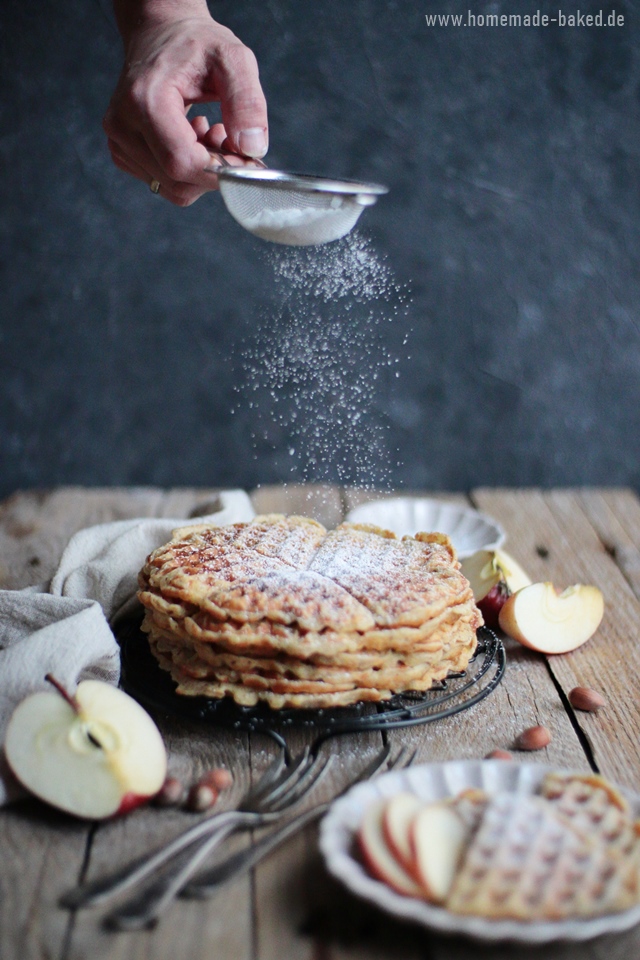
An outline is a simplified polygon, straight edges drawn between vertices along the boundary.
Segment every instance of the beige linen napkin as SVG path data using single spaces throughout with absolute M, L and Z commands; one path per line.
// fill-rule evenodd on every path
M 37 690 L 51 689 L 44 678 L 49 671 L 72 692 L 80 680 L 91 678 L 118 684 L 120 672 L 119 648 L 110 626 L 136 605 L 137 573 L 150 552 L 170 539 L 173 529 L 191 523 L 207 522 L 218 525 L 250 520 L 255 514 L 245 491 L 233 490 L 219 493 L 220 510 L 205 517 L 190 519 L 135 519 L 103 524 L 79 531 L 68 543 L 47 593 L 33 587 L 18 591 L 0 590 L 0 745 L 4 740 L 6 727 L 13 710 L 24 697 Z M 22 794 L 0 752 L 0 805 Z

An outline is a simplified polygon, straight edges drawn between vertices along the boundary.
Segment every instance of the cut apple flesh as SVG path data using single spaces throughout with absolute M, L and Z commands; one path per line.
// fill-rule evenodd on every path
M 509 598 L 500 611 L 499 622 L 504 632 L 524 645 L 543 653 L 556 654 L 568 652 L 582 645 L 594 634 L 601 622 L 604 610 L 604 603 L 601 591 L 594 586 L 574 585 L 560 594 L 551 583 L 536 583 L 522 589 Z
M 410 839 L 410 831 L 413 820 L 424 804 L 416 795 L 409 793 L 401 793 L 392 797 L 386 804 L 383 815 L 383 832 L 388 845 L 391 851 L 402 864 L 410 871 L 413 857 Z
M 108 684 L 97 681 L 83 681 L 75 693 L 78 712 L 56 692 L 37 693 L 25 699 L 14 712 L 8 726 L 5 744 L 7 761 L 19 781 L 36 796 L 61 809 L 81 817 L 98 820 L 129 809 L 152 796 L 160 789 L 166 774 L 166 753 L 160 733 L 148 714 L 128 695 Z
M 514 593 L 526 586 L 531 585 L 531 580 L 519 564 L 508 553 L 498 550 L 492 551 L 482 550 L 461 561 L 461 571 L 470 583 L 476 603 L 480 602 L 500 583 L 506 583 L 509 592 Z
M 412 821 L 411 836 L 415 872 L 429 899 L 437 903 L 444 902 L 452 886 L 467 838 L 467 829 L 461 818 L 448 806 L 442 803 L 437 803 L 423 808 Z
M 383 816 L 388 800 L 380 800 L 367 808 L 358 832 L 358 841 L 366 866 L 374 877 L 386 883 L 398 892 L 404 895 L 416 897 L 423 897 L 423 892 L 420 887 L 393 855 L 387 844 L 383 828 Z
M 476 603 L 482 600 L 490 591 L 502 579 L 501 574 L 494 562 L 495 552 L 483 550 L 477 552 L 471 556 L 461 561 L 461 571 L 470 584 Z
M 494 555 L 495 559 L 495 564 L 503 575 L 511 592 L 514 593 L 526 586 L 530 585 L 533 582 L 520 565 L 516 562 L 512 556 L 501 550 L 496 550 Z
M 488 627 L 496 630 L 499 626 L 499 614 L 508 597 L 531 582 L 527 575 L 514 559 L 504 552 L 499 550 L 491 551 L 484 550 L 476 553 L 461 562 L 461 570 L 470 583 L 475 601 Z

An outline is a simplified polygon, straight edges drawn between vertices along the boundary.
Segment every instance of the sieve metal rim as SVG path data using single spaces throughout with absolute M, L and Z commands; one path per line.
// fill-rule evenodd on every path
M 378 196 L 389 192 L 389 188 L 381 184 L 344 179 L 339 180 L 320 176 L 281 171 L 268 168 L 261 169 L 225 167 L 216 170 L 216 175 L 222 180 L 273 189 L 296 190 L 312 193 L 330 193 L 351 196 L 366 194 Z

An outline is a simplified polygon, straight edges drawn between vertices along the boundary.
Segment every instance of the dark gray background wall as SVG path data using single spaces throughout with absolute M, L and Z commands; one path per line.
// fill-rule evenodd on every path
M 640 60 L 637 3 L 601 4 L 625 16 L 624 28 L 427 28 L 425 12 L 556 12 L 556 5 L 399 0 L 221 2 L 211 3 L 212 12 L 256 51 L 270 108 L 271 166 L 380 180 L 391 192 L 363 217 L 362 230 L 413 298 L 406 315 L 385 327 L 383 349 L 399 356 L 399 378 L 384 378 L 364 414 L 363 430 L 385 430 L 389 475 L 396 486 L 462 489 L 477 485 L 639 484 L 639 411 Z M 108 0 L 3 0 L 0 27 L 1 125 L 0 490 L 59 484 L 253 484 L 314 476 L 298 449 L 299 476 L 292 476 L 286 454 L 292 440 L 281 426 L 254 441 L 256 413 L 241 358 L 259 323 L 280 342 L 273 276 L 264 243 L 243 232 L 226 214 L 217 195 L 208 195 L 186 211 L 171 207 L 111 166 L 100 124 L 120 67 L 121 51 Z M 366 481 L 363 469 L 325 465 L 320 478 Z M 326 424 L 328 446 L 340 444 L 340 425 Z M 582 1 L 582 13 L 602 6 Z

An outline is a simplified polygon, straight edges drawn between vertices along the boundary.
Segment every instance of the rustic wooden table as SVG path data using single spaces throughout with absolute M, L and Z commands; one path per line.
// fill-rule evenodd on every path
M 94 878 L 170 837 L 195 815 L 143 808 L 122 819 L 93 827 L 56 813 L 35 801 L 24 801 L 0 811 L 0 959 L 5 960 L 205 960 L 215 956 L 228 960 L 422 958 L 430 960 L 468 960 L 472 958 L 516 958 L 523 950 L 513 946 L 487 947 L 460 939 L 439 937 L 420 927 L 403 924 L 352 897 L 326 874 L 318 854 L 315 826 L 295 837 L 251 874 L 227 886 L 212 901 L 178 901 L 154 931 L 128 934 L 106 932 L 98 910 L 71 915 L 56 905 L 60 894 L 83 878 Z M 552 741 L 548 748 L 525 759 L 589 771 L 590 766 L 623 785 L 640 790 L 640 701 L 640 500 L 628 490 L 572 490 L 556 491 L 479 489 L 468 497 L 437 494 L 441 498 L 473 505 L 500 519 L 508 534 L 507 547 L 535 579 L 553 580 L 556 584 L 595 583 L 605 594 L 606 614 L 598 634 L 585 647 L 563 657 L 545 658 L 508 641 L 508 662 L 505 680 L 489 698 L 458 716 L 426 726 L 389 732 L 392 743 L 417 746 L 419 761 L 482 757 L 495 747 L 508 747 L 521 729 L 540 722 L 551 729 Z M 212 490 L 108 489 L 63 488 L 48 493 L 20 492 L 0 505 L 0 587 L 15 588 L 47 581 L 70 534 L 85 525 L 136 516 L 185 517 L 203 512 L 216 496 Z M 233 805 L 256 770 L 263 769 L 274 749 L 264 736 L 219 731 L 161 716 L 157 718 L 169 747 L 171 771 L 188 779 L 211 765 L 228 765 L 236 779 L 225 805 Z M 257 511 L 302 512 L 333 527 L 364 494 L 332 487 L 262 488 L 252 496 Z M 526 951 L 531 960 L 621 959 L 640 957 L 640 929 L 582 944 L 559 944 Z M 380 748 L 380 732 L 335 738 L 326 746 L 339 756 L 331 778 L 314 792 L 312 803 L 338 789 L 343 776 Z M 610 705 L 597 715 L 571 713 L 565 694 L 578 684 L 603 691 Z M 297 732 L 290 741 L 294 747 L 304 742 L 304 733 Z

